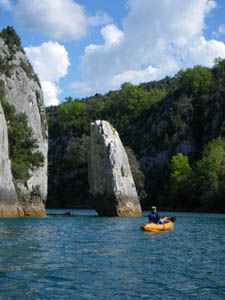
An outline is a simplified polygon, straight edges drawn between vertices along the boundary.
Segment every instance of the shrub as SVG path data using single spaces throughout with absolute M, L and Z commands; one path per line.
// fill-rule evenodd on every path
M 2 100 L 2 104 L 6 120 L 7 120 L 8 128 L 9 152 L 9 156 L 11 161 L 11 165 L 13 177 L 15 181 L 21 182 L 25 183 L 30 177 L 30 172 L 36 168 L 43 166 L 44 161 L 44 157 L 42 153 L 36 150 L 38 146 L 37 140 L 32 137 L 32 130 L 28 126 L 27 116 L 23 113 L 16 114 L 15 106 L 9 104 L 7 101 Z
M 0 33 L 0 37 L 4 40 L 8 47 L 10 51 L 11 57 L 12 59 L 14 55 L 18 50 L 19 50 L 23 52 L 25 52 L 24 51 L 21 46 L 21 40 L 19 36 L 16 33 L 13 27 L 9 26 L 7 28 L 2 30 Z

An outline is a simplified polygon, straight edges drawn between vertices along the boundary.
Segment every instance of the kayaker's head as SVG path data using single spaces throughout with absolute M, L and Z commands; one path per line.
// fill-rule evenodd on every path
M 152 209 L 152 213 L 156 213 L 157 209 L 156 206 L 152 206 L 151 211 Z

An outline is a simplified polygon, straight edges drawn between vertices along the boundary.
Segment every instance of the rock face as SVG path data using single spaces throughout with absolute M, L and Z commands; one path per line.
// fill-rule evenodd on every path
M 100 121 L 98 120 L 91 124 L 90 133 L 90 148 L 88 170 L 89 183 L 91 195 L 93 196 L 96 210 L 101 216 L 141 216 L 142 212 L 129 164 L 127 156 L 118 134 L 116 130 L 106 121 Z
M 47 194 L 47 162 L 48 140 L 48 131 L 42 92 L 39 82 L 22 49 L 15 49 L 12 56 L 12 50 L 7 44 L 5 40 L 0 37 L 0 62 L 3 66 L 0 70 L 0 81 L 1 85 L 0 98 L 0 184 L 0 217 L 9 216 L 45 216 L 45 202 Z M 29 170 L 29 180 L 25 182 L 16 184 L 12 177 L 11 164 L 8 154 L 8 142 L 7 125 L 1 103 L 4 93 L 4 100 L 15 107 L 17 113 L 25 113 L 28 121 L 28 126 L 32 131 L 32 138 L 36 139 L 38 147 L 38 151 L 42 153 L 44 157 L 44 162 L 43 166 Z

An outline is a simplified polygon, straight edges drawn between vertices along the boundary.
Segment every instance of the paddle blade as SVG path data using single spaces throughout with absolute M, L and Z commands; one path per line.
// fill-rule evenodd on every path
M 171 217 L 170 220 L 171 221 L 174 223 L 176 222 L 176 217 Z

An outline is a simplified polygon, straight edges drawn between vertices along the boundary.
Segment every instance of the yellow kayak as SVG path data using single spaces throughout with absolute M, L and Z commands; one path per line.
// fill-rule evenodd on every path
M 143 230 L 153 232 L 158 232 L 163 231 L 170 230 L 174 228 L 174 222 L 170 221 L 166 222 L 168 223 L 163 224 L 147 223 L 143 224 L 141 227 Z

